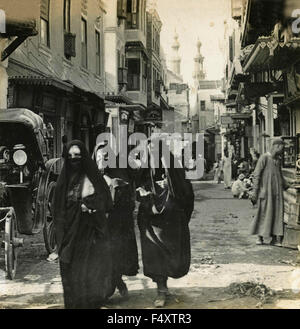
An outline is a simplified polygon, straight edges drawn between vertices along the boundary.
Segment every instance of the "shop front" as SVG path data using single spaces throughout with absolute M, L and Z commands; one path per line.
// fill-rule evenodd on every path
M 127 146 L 127 142 L 129 137 L 132 133 L 139 132 L 146 133 L 144 124 L 142 124 L 146 108 L 141 104 L 135 104 L 132 100 L 127 97 L 123 95 L 107 95 L 106 98 L 106 111 L 105 111 L 108 116 L 108 121 L 106 131 L 110 133 L 115 142 L 111 141 L 111 145 L 115 153 L 118 154 L 121 149 L 125 147 L 125 141 Z
M 40 115 L 49 131 L 53 136 L 53 145 L 50 147 L 51 157 L 60 157 L 62 153 L 62 137 L 66 136 L 69 141 L 73 139 L 79 139 L 83 141 L 89 151 L 92 152 L 96 141 L 96 137 L 99 132 L 103 130 L 107 122 L 107 117 L 105 113 L 104 99 L 98 95 L 76 87 L 72 83 L 44 75 L 39 72 L 35 72 L 31 69 L 10 64 L 8 69 L 9 77 L 8 100 L 8 108 L 26 108 Z
M 300 243 L 300 160 L 300 86 L 300 62 L 297 62 L 285 70 L 285 98 L 283 110 L 286 117 L 289 116 L 289 126 L 286 121 L 285 130 L 289 130 L 290 134 L 285 139 L 285 146 L 283 162 L 283 171 L 285 178 L 292 186 L 285 194 L 285 230 L 284 245 L 293 248 L 297 248 Z

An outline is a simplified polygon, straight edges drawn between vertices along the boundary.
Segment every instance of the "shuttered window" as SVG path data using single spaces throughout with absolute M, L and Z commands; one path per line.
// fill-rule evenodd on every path
M 64 29 L 66 32 L 70 32 L 70 22 L 71 14 L 70 16 L 71 10 L 71 0 L 64 0 Z
M 127 60 L 128 70 L 128 89 L 129 91 L 140 90 L 140 59 L 129 59 Z
M 126 28 L 129 29 L 137 29 L 138 27 L 138 22 L 139 4 L 139 0 L 127 0 L 127 15 Z
M 41 27 L 40 36 L 40 40 L 42 44 L 48 47 L 50 47 L 50 39 L 49 18 L 50 4 L 50 0 L 41 0 L 40 13 L 40 23 Z
M 127 15 L 126 17 L 127 11 L 127 0 L 118 0 L 117 7 L 117 14 L 118 18 L 125 18 L 126 20 Z
M 49 19 L 49 14 L 50 0 L 41 0 L 41 7 L 40 5 L 41 11 L 41 18 L 42 18 L 48 21 Z
M 96 30 L 95 32 L 96 44 L 96 73 L 97 75 L 101 75 L 101 37 L 99 31 Z
M 200 102 L 200 110 L 202 111 L 206 111 L 206 102 L 202 100 Z
M 87 62 L 87 23 L 85 19 L 83 17 L 81 20 L 81 51 L 82 49 L 81 56 L 81 64 L 83 68 L 87 68 L 88 63 Z
M 229 58 L 232 63 L 234 58 L 233 42 L 233 38 L 231 35 L 229 38 Z

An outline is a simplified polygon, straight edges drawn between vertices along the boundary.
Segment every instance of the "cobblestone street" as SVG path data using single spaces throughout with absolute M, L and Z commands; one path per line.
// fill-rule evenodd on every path
M 195 210 L 190 224 L 192 253 L 192 260 L 189 274 L 184 278 L 177 280 L 169 280 L 171 295 L 167 307 L 179 309 L 188 308 L 300 308 L 300 295 L 296 288 L 300 289 L 300 269 L 295 266 L 298 251 L 274 247 L 267 245 L 255 246 L 255 237 L 248 235 L 249 228 L 255 211 L 248 200 L 238 200 L 232 198 L 230 191 L 225 191 L 222 184 L 218 185 L 206 182 L 194 183 L 196 197 Z M 63 308 L 62 291 L 57 263 L 50 263 L 46 261 L 47 256 L 43 243 L 42 236 L 36 237 L 25 237 L 25 245 L 19 253 L 17 276 L 14 281 L 5 280 L 5 273 L 1 270 L 0 285 L 0 308 Z M 152 302 L 155 296 L 154 284 L 148 279 L 144 277 L 141 268 L 138 277 L 126 278 L 130 295 L 129 300 L 122 301 L 117 292 L 111 299 L 106 308 L 152 308 Z M 245 283 L 247 282 L 262 283 L 275 292 L 269 303 L 265 303 L 252 296 L 234 296 L 228 286 L 233 283 Z M 5 268 L 2 249 L 1 254 L 1 269 Z

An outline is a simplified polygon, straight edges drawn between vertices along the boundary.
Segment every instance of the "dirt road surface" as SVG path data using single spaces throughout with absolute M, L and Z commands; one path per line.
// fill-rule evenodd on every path
M 195 209 L 190 225 L 192 252 L 192 260 L 189 274 L 183 278 L 178 280 L 170 279 L 169 284 L 171 294 L 166 308 L 181 309 L 278 308 L 300 308 L 300 268 L 296 263 L 298 251 L 275 247 L 269 245 L 255 246 L 255 237 L 249 235 L 249 228 L 256 210 L 252 206 L 248 200 L 238 200 L 232 198 L 230 191 L 225 191 L 222 184 L 218 185 L 208 182 L 198 182 L 193 184 L 196 196 Z M 29 309 L 33 308 L 44 309 L 63 308 L 63 298 L 58 266 L 58 262 L 51 263 L 47 261 L 47 254 L 44 247 L 42 235 L 25 237 L 25 246 L 20 250 L 19 254 L 17 275 L 14 281 L 10 281 L 5 278 L 4 267 L 4 253 L 2 248 L 0 256 L 0 308 L 11 309 Z M 141 263 L 140 273 L 136 277 L 126 278 L 130 296 L 128 300 L 122 300 L 117 292 L 105 307 L 116 309 L 126 309 L 153 308 L 152 304 L 156 293 L 154 284 L 147 278 L 143 276 Z M 261 295 L 256 296 L 242 289 L 248 281 L 253 285 L 263 284 L 272 291 L 270 298 L 266 299 Z M 241 284 L 237 296 L 232 288 L 231 283 Z

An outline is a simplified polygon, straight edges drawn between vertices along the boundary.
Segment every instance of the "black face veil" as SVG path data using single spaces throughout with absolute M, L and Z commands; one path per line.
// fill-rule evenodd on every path
M 96 192 L 101 198 L 103 206 L 103 211 L 107 212 L 111 209 L 113 205 L 109 189 L 105 181 L 99 172 L 95 162 L 91 158 L 86 148 L 82 142 L 78 140 L 73 140 L 64 147 L 63 154 L 64 163 L 59 177 L 57 183 L 54 195 L 53 209 L 52 209 L 57 238 L 60 240 L 60 238 L 63 233 L 63 229 L 66 218 L 66 197 L 68 185 L 73 175 L 74 177 L 74 172 L 79 170 L 80 175 L 86 175 L 93 185 Z M 75 171 L 73 165 L 71 165 L 71 159 L 68 158 L 68 154 L 71 147 L 77 145 L 81 152 L 81 158 L 79 164 L 77 163 L 78 167 Z M 62 242 L 57 240 L 58 245 Z

